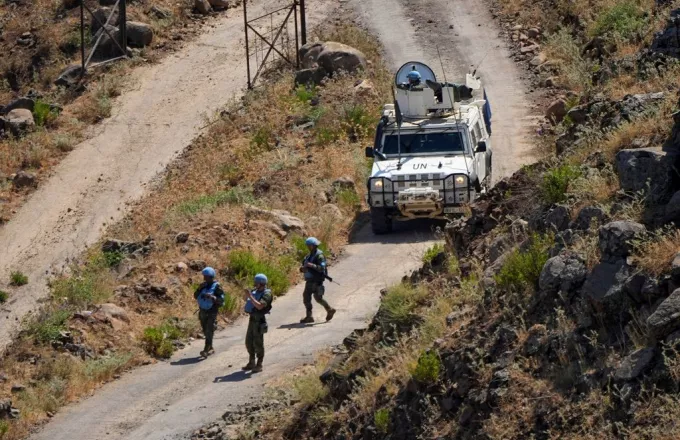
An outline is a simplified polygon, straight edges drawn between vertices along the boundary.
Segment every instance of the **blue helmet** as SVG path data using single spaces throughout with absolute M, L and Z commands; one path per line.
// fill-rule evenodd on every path
M 316 238 L 314 237 L 310 237 L 306 239 L 305 244 L 308 245 L 318 246 L 322 243 Z
M 261 273 L 256 275 L 255 274 L 254 281 L 256 283 L 267 284 L 268 280 L 267 276 Z
M 215 278 L 216 274 L 216 270 L 211 267 L 207 267 L 203 269 L 202 272 L 203 275 L 208 277 Z

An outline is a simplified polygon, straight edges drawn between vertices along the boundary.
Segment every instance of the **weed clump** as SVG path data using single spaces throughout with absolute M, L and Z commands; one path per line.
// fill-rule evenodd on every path
M 84 267 L 78 269 L 73 276 L 66 278 L 62 278 L 58 279 L 51 284 L 52 292 L 53 297 L 59 301 L 75 308 L 86 308 L 92 305 L 104 302 L 110 298 L 112 294 L 111 278 L 106 268 L 113 266 L 115 262 L 122 258 L 122 254 L 118 252 L 106 252 L 90 259 Z
M 425 384 L 431 384 L 437 382 L 442 366 L 441 361 L 437 353 L 433 351 L 427 351 L 420 356 L 415 366 L 411 372 L 413 378 L 418 382 Z
M 60 309 L 46 315 L 43 319 L 39 319 L 30 324 L 28 328 L 28 334 L 34 336 L 37 342 L 45 344 L 50 343 L 59 339 L 62 332 L 66 330 L 66 325 L 72 314 L 69 310 L 64 309 Z
M 406 325 L 413 321 L 414 318 L 413 313 L 418 305 L 426 298 L 428 294 L 426 289 L 422 288 L 415 288 L 412 286 L 404 284 L 399 284 L 388 289 L 386 295 L 382 298 L 381 307 L 378 315 L 384 324 L 391 325 Z
M 434 259 L 445 250 L 443 244 L 437 243 L 432 246 L 426 250 L 422 258 L 422 262 L 425 264 L 431 264 Z
M 0 304 L 4 303 L 8 300 L 9 296 L 9 295 L 7 292 L 0 290 Z
M 175 350 L 174 341 L 181 339 L 184 335 L 181 329 L 168 321 L 156 327 L 147 327 L 144 331 L 142 339 L 143 348 L 151 355 L 161 358 L 169 358 Z
M 576 167 L 569 165 L 562 165 L 551 169 L 544 174 L 540 189 L 541 195 L 544 201 L 549 204 L 561 203 L 567 199 L 567 192 L 571 183 L 582 174 L 580 172 Z
M 374 417 L 374 423 L 379 432 L 385 434 L 388 432 L 389 426 L 390 417 L 390 413 L 389 409 L 385 408 L 381 408 L 375 412 Z
M 10 274 L 10 285 L 15 286 L 22 286 L 28 284 L 28 278 L 26 275 L 19 271 L 15 271 Z
M 640 9 L 635 1 L 627 0 L 629 1 L 617 2 L 610 7 L 604 10 L 597 18 L 593 25 L 591 32 L 592 36 L 601 36 L 610 35 L 617 39 L 627 41 L 633 40 L 640 37 L 647 25 L 647 20 L 643 11 Z
M 40 100 L 37 100 L 34 105 L 33 114 L 36 125 L 42 127 L 50 125 L 58 116 L 58 112 L 53 109 L 49 104 L 44 102 Z
M 526 289 L 535 287 L 537 285 L 541 272 L 549 257 L 548 251 L 554 243 L 554 238 L 550 235 L 541 236 L 535 233 L 531 238 L 528 247 L 524 250 L 518 249 L 511 253 L 495 279 L 499 287 L 503 289 L 518 292 Z
M 237 204 L 254 204 L 256 200 L 251 188 L 236 186 L 225 191 L 221 191 L 211 194 L 203 195 L 193 199 L 183 202 L 176 207 L 176 211 L 184 215 L 191 216 L 195 215 L 201 212 L 208 211 L 224 205 Z
M 280 269 L 279 265 L 257 258 L 252 252 L 245 250 L 238 250 L 230 253 L 228 259 L 229 271 L 235 278 L 241 282 L 249 285 L 253 277 L 259 273 L 263 273 L 267 275 L 268 279 L 268 286 L 271 290 L 273 295 L 276 296 L 283 294 L 289 288 L 289 281 L 286 273 Z

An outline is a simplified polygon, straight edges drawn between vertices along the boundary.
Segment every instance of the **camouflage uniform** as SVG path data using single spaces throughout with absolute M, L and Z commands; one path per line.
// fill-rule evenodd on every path
M 328 314 L 334 309 L 323 299 L 325 291 L 323 284 L 325 280 L 326 270 L 326 259 L 321 250 L 317 249 L 315 253 L 310 253 L 303 261 L 304 274 L 306 282 L 303 294 L 303 300 L 306 310 L 306 318 L 312 318 L 312 298 L 325 309 Z M 305 268 L 306 263 L 311 263 L 317 266 L 319 270 Z
M 219 283 L 215 282 L 215 286 L 213 292 L 217 299 L 209 309 L 201 307 L 199 309 L 199 319 L 205 338 L 205 345 L 204 352 L 207 352 L 212 349 L 213 339 L 219 308 L 224 304 L 225 296 L 224 292 Z M 200 295 L 203 293 L 209 293 L 213 283 L 209 283 L 203 282 L 194 293 L 194 298 L 201 303 Z
M 261 310 L 257 310 L 254 306 L 248 307 L 250 300 L 246 305 L 246 312 L 250 315 L 245 343 L 250 359 L 250 364 L 254 363 L 257 356 L 257 364 L 261 366 L 265 351 L 264 346 L 264 334 L 267 330 L 266 314 L 266 310 L 273 300 L 271 290 L 266 289 L 261 293 L 254 290 L 251 294 L 265 307 Z

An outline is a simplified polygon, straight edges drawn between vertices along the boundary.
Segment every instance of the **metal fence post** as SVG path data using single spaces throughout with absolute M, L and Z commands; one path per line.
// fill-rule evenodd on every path
M 305 4 L 305 0 L 300 0 L 300 16 L 301 38 L 301 42 L 303 46 L 307 43 L 306 34 L 306 19 Z
M 80 24 L 81 52 L 81 70 L 80 74 L 82 80 L 85 74 L 86 65 L 85 50 L 85 36 L 84 9 L 84 5 L 82 0 L 81 0 L 80 5 Z
M 295 0 L 293 5 L 294 11 L 294 21 L 295 27 L 294 25 L 295 37 L 295 50 L 296 68 L 300 68 L 299 45 L 298 17 L 297 10 L 298 6 L 298 2 L 299 1 Z
M 247 0 L 243 0 L 243 5 L 244 26 L 245 34 L 245 41 L 246 57 L 247 77 L 248 75 L 247 83 L 248 89 L 252 89 L 251 77 L 250 62 L 249 42 L 248 35 L 248 30 L 247 7 Z
M 126 26 L 127 22 L 126 13 L 126 0 L 120 0 L 119 5 L 119 14 L 120 22 L 119 26 L 120 34 L 120 46 L 123 52 L 122 56 L 127 56 L 127 37 Z

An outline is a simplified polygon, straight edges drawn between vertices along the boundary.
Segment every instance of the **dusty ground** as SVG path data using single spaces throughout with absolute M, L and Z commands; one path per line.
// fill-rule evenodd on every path
M 144 194 L 144 186 L 199 132 L 203 114 L 212 111 L 242 89 L 245 75 L 240 46 L 242 16 L 233 14 L 205 36 L 165 62 L 140 73 L 137 89 L 124 95 L 117 104 L 114 117 L 103 126 L 99 135 L 78 148 L 55 172 L 54 176 L 0 233 L 3 260 L 0 264 L 0 279 L 5 280 L 10 269 L 21 268 L 30 276 L 31 283 L 12 297 L 4 323 L 14 323 L 46 295 L 47 268 L 56 269 L 98 238 L 105 224 L 120 219 L 128 202 Z M 171 362 L 145 367 L 104 388 L 96 396 L 71 407 L 49 423 L 35 439 L 106 438 L 180 438 L 202 424 L 216 418 L 228 403 L 240 404 L 260 393 L 262 383 L 269 377 L 309 360 L 316 349 L 340 342 L 345 335 L 365 321 L 377 308 L 380 288 L 397 281 L 408 270 L 417 266 L 427 239 L 427 229 L 388 236 L 388 242 L 377 242 L 364 229 L 347 249 L 345 258 L 333 270 L 344 286 L 331 285 L 329 299 L 339 305 L 340 312 L 334 323 L 306 329 L 285 326 L 299 319 L 300 286 L 277 302 L 268 337 L 267 371 L 258 378 L 248 379 L 236 371 L 245 356 L 241 341 L 245 325 L 242 321 L 219 335 L 218 355 L 200 364 L 190 361 L 200 349 L 198 345 L 179 352 Z M 393 67 L 414 59 L 439 67 L 436 44 L 428 27 L 435 24 L 448 80 L 461 77 L 470 65 L 484 61 L 481 70 L 493 107 L 495 120 L 493 138 L 495 178 L 507 176 L 531 159 L 532 146 L 523 141 L 531 127 L 530 102 L 519 71 L 511 59 L 485 6 L 472 0 L 432 1 L 426 10 L 415 12 L 388 0 L 351 0 L 343 5 L 355 8 L 362 21 L 380 37 Z M 321 18 L 331 3 L 313 3 L 310 21 Z M 1 340 L 6 341 L 16 325 L 4 325 L 0 331 Z M 427 16 L 435 17 L 437 22 L 427 23 Z
M 196 137 L 209 116 L 231 99 L 240 94 L 246 83 L 246 67 L 244 62 L 242 9 L 235 9 L 225 18 L 219 20 L 213 29 L 158 65 L 138 70 L 131 89 L 118 99 L 111 118 L 96 128 L 97 133 L 79 146 L 54 170 L 51 178 L 37 191 L 8 224 L 0 228 L 0 289 L 12 292 L 11 299 L 0 311 L 0 352 L 10 342 L 21 321 L 48 293 L 46 283 L 51 274 L 60 272 L 69 262 L 100 237 L 106 226 L 122 218 L 130 202 L 140 198 L 146 191 L 146 185 Z M 331 2 L 314 2 L 308 13 L 310 26 L 325 16 Z M 18 269 L 29 277 L 29 284 L 19 289 L 10 289 L 7 285 L 10 272 Z M 249 13 L 259 15 L 286 1 L 265 2 L 256 1 L 250 6 Z

